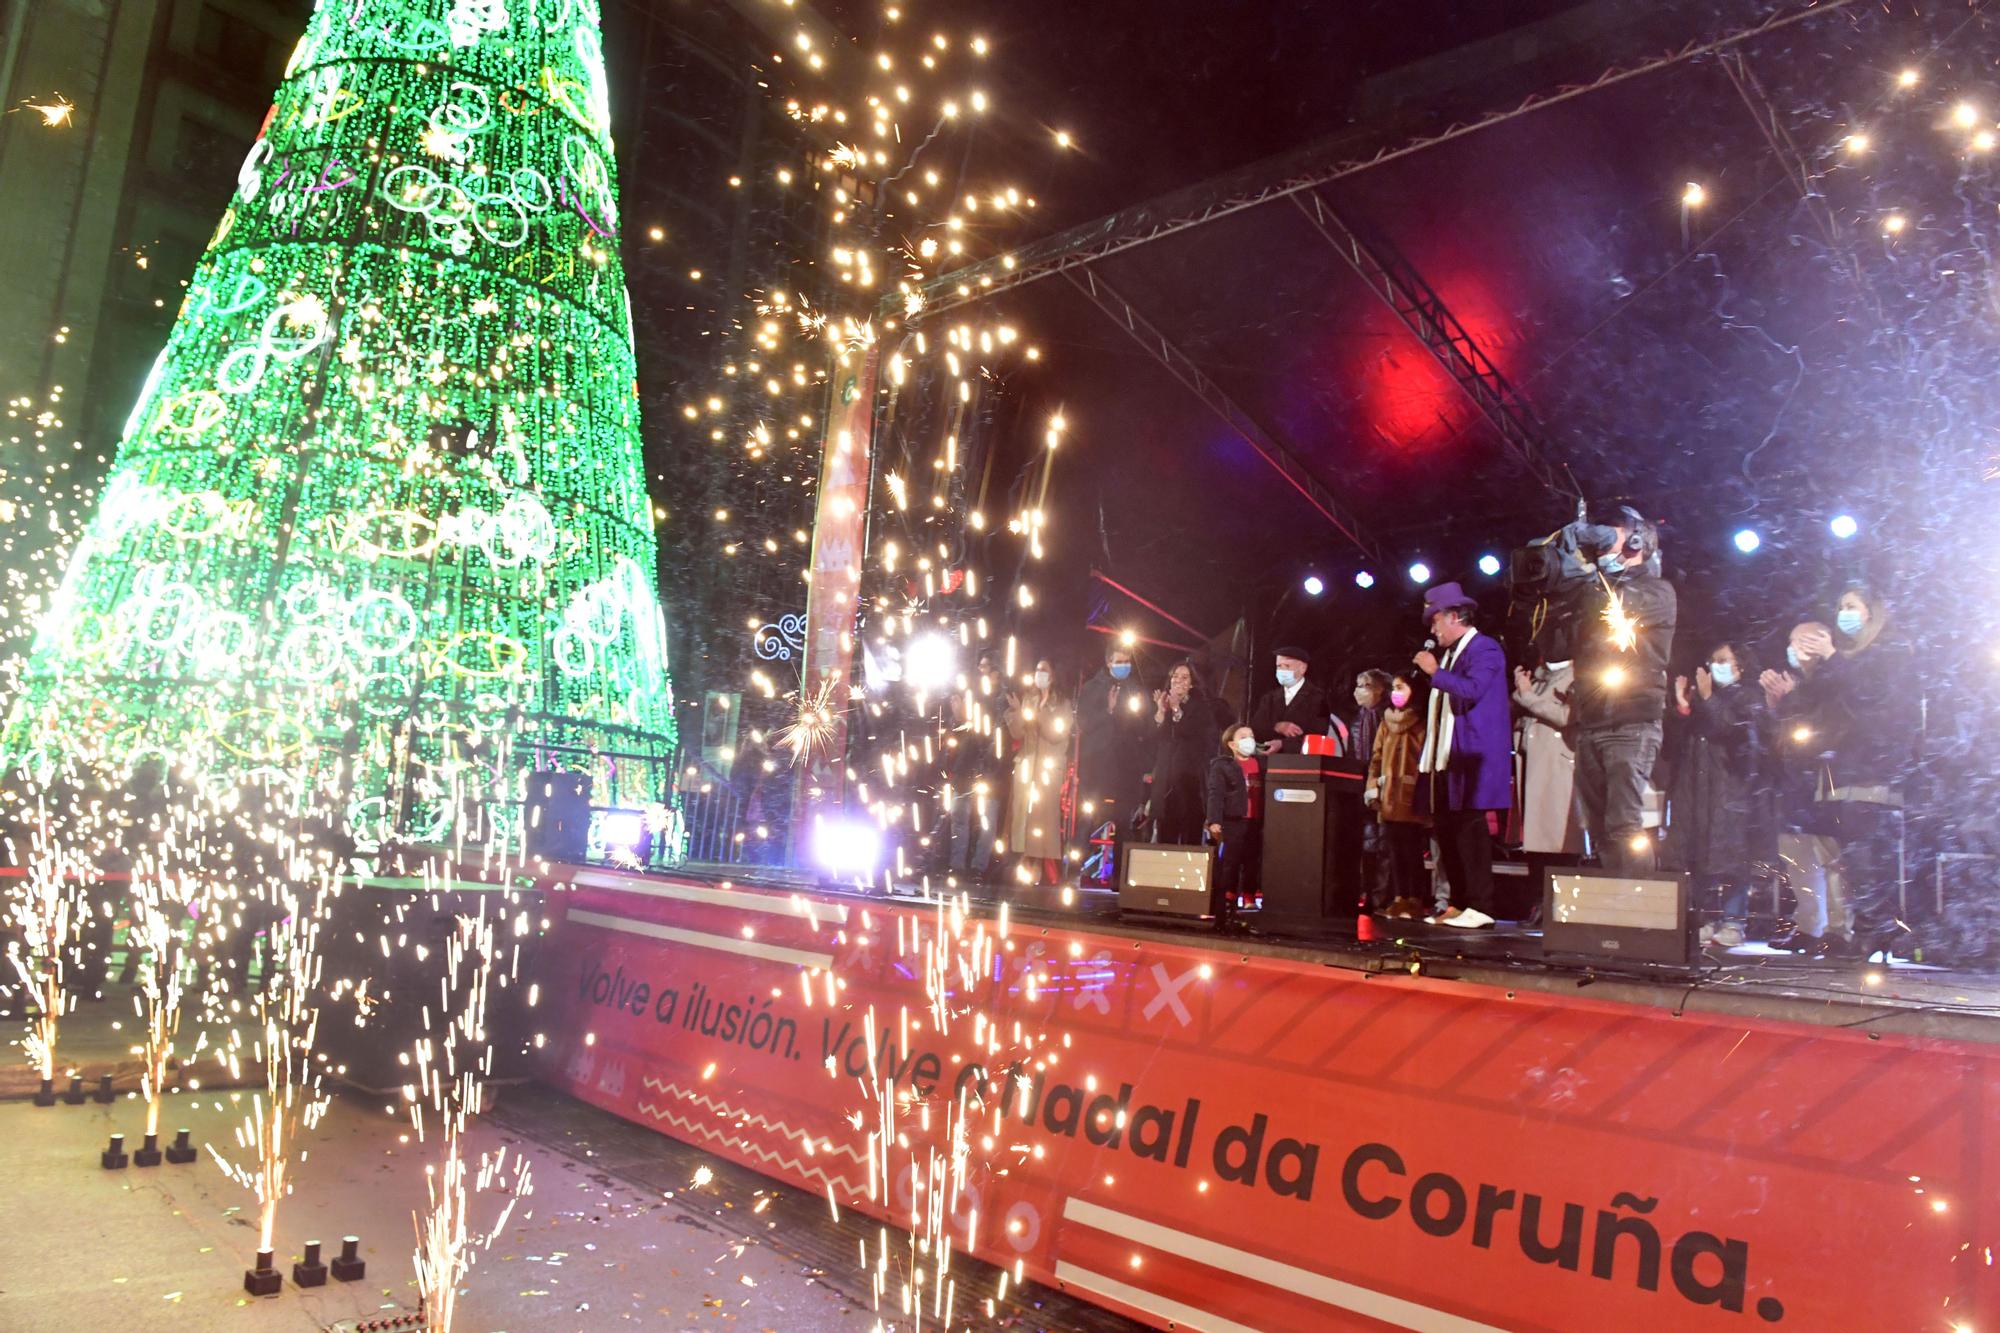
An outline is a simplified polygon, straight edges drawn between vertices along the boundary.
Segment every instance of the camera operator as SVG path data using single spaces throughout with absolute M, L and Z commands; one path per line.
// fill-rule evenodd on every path
M 1594 524 L 1581 519 L 1564 531 L 1570 558 L 1566 610 L 1575 663 L 1572 719 L 1576 727 L 1576 790 L 1586 829 L 1602 867 L 1615 873 L 1646 873 L 1655 867 L 1655 847 L 1643 824 L 1646 794 L 1660 750 L 1668 687 L 1667 669 L 1678 615 L 1675 587 L 1660 577 L 1658 527 L 1629 507 L 1621 507 L 1613 524 Z

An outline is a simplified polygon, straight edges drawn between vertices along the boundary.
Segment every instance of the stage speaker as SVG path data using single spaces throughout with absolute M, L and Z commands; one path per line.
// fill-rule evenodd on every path
M 559 862 L 582 863 L 587 857 L 592 779 L 590 774 L 559 771 L 541 771 L 530 775 L 524 843 L 528 854 Z
M 1544 884 L 1543 954 L 1603 961 L 1633 961 L 1689 966 L 1695 950 L 1689 924 L 1690 877 L 1686 873 L 1650 872 L 1640 875 L 1615 875 L 1600 870 L 1550 869 Z
M 1122 846 L 1119 885 L 1120 910 L 1200 918 L 1212 914 L 1211 892 L 1216 869 L 1216 850 L 1212 847 L 1127 843 Z

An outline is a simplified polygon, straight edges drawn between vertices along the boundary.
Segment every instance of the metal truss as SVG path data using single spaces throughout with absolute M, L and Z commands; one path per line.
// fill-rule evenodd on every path
M 1735 45 L 1803 20 L 1843 9 L 1856 0 L 1821 0 L 1709 41 L 1696 41 L 1661 55 L 1607 71 L 1593 81 L 1532 96 L 1515 106 L 1414 139 L 1394 137 L 1395 127 L 1366 126 L 1176 191 L 1012 251 L 940 275 L 921 286 L 923 317 L 1047 277 L 1077 269 L 1134 248 L 1481 131 L 1545 107 L 1556 105 Z M 900 315 L 900 295 L 884 304 L 884 316 Z
M 1508 450 L 1537 483 L 1554 494 L 1576 495 L 1575 482 L 1549 460 L 1540 423 L 1515 390 L 1415 267 L 1384 242 L 1366 243 L 1314 190 L 1291 195 L 1291 202 L 1326 241 L 1425 347 L 1498 433 Z
M 1727 52 L 1718 61 L 1741 97 L 1780 166 L 1819 226 L 1825 240 L 1832 246 L 1841 243 L 1842 230 L 1825 197 L 1817 187 L 1815 175 L 1784 124 L 1783 117 L 1741 52 Z
M 1156 326 L 1090 269 L 1075 267 L 1058 271 L 1219 417 L 1367 557 L 1378 563 L 1384 559 L 1382 549 L 1345 505 L 1302 463 L 1295 450 L 1281 443 L 1222 390 Z

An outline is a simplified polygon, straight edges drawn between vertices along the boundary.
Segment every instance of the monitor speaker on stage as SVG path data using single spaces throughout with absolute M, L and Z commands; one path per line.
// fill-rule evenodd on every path
M 539 771 L 530 776 L 525 841 L 527 853 L 553 861 L 579 863 L 587 858 L 592 778 L 590 774 L 559 771 Z
M 1545 955 L 1599 961 L 1641 962 L 1685 966 L 1692 964 L 1694 948 L 1689 919 L 1690 877 L 1684 873 L 1614 874 L 1598 870 L 1550 869 L 1544 885 L 1543 950 Z
M 1215 848 L 1209 847 L 1129 843 L 1122 846 L 1119 882 L 1119 906 L 1121 911 L 1140 912 L 1199 918 L 1209 914 L 1216 866 Z

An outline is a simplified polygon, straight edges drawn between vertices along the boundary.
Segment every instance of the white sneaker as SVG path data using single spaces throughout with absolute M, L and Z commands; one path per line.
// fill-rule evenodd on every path
M 1441 920 L 1441 924 L 1457 928 L 1472 929 L 1489 927 L 1495 925 L 1495 918 L 1477 909 L 1466 908 L 1456 915 Z
M 1712 942 L 1719 947 L 1733 948 L 1743 945 L 1746 940 L 1745 930 L 1741 925 L 1731 922 L 1725 922 L 1714 930 Z

